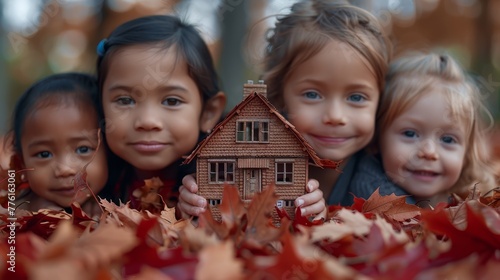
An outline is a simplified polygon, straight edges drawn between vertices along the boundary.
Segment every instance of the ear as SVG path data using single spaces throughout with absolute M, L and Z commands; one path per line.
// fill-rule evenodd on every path
M 220 90 L 216 95 L 207 100 L 204 106 L 202 114 L 200 120 L 200 130 L 205 132 L 213 129 L 214 126 L 219 122 L 225 107 L 226 103 L 226 98 L 225 94 Z

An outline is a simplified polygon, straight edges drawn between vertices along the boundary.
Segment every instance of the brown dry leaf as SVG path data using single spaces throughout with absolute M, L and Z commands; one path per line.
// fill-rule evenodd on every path
M 144 214 L 134 209 L 130 209 L 130 203 L 122 204 L 119 206 L 111 202 L 107 202 L 106 200 L 101 200 L 101 205 L 103 205 L 104 209 L 111 214 L 107 216 L 106 222 L 110 222 L 115 224 L 119 226 L 125 226 L 129 227 L 134 228 L 145 218 Z
M 481 209 L 481 213 L 484 218 L 486 224 L 489 229 L 494 233 L 498 235 L 500 235 L 500 214 L 495 209 L 488 207 L 483 207 L 485 208 Z
M 175 207 L 173 207 L 169 208 L 166 204 L 160 214 L 161 219 L 169 223 L 170 224 L 174 224 L 178 222 L 178 221 L 175 215 Z
M 491 207 L 494 208 L 500 208 L 500 188 L 496 188 L 496 189 L 491 190 L 491 193 L 480 198 L 480 201 L 486 205 Z M 500 166 L 500 160 L 499 162 L 499 168 Z
M 72 248 L 75 251 L 71 252 L 83 260 L 87 267 L 95 268 L 100 267 L 107 267 L 115 260 L 120 258 L 125 253 L 129 251 L 138 244 L 138 241 L 133 230 L 128 228 L 119 227 L 113 224 L 101 224 L 97 229 L 90 233 L 82 235 L 74 245 Z
M 245 233 L 245 240 L 251 243 L 263 244 L 279 239 L 279 237 L 284 230 L 284 226 L 278 229 L 271 224 L 271 213 L 274 209 L 277 198 L 277 196 L 274 191 L 275 187 L 273 183 L 260 193 L 257 193 L 253 198 L 249 206 L 247 215 L 248 219 L 247 227 Z
M 155 268 L 152 268 L 148 266 L 142 266 L 141 270 L 139 274 L 136 274 L 127 278 L 129 280 L 172 280 L 174 279 L 166 275 L 159 270 Z
M 203 228 L 196 228 L 189 222 L 180 234 L 181 240 L 181 246 L 186 250 L 193 252 L 197 252 L 206 246 L 210 246 L 221 243 L 215 234 L 210 234 Z
M 394 230 L 393 226 L 384 219 L 379 216 L 378 215 L 374 221 L 374 224 L 379 227 L 380 230 L 383 238 L 386 244 L 392 244 L 395 240 L 399 243 L 405 243 L 409 241 L 409 238 L 407 234 L 403 231 L 399 231 Z
M 313 269 L 324 270 L 330 276 L 327 278 L 342 279 L 358 279 L 356 280 L 369 279 L 360 275 L 355 271 L 349 267 L 341 263 L 338 259 L 334 258 L 326 253 L 326 252 L 311 244 L 306 235 L 299 235 L 301 234 L 293 236 L 293 242 L 297 251 L 297 254 L 303 258 L 305 264 L 304 269 L 307 269 L 309 271 Z M 313 266 L 314 262 L 318 262 L 316 266 Z M 318 267 L 320 264 L 321 268 Z
M 206 211 L 202 213 L 199 217 L 199 227 L 211 232 L 214 232 L 220 239 L 224 239 L 229 235 L 230 229 L 224 224 L 214 219 L 214 218 L 212 214 L 212 210 L 211 209 L 208 211 Z
M 72 225 L 71 221 L 62 221 L 59 223 L 57 228 L 50 238 L 48 244 L 43 252 L 42 251 L 38 259 L 43 260 L 50 260 L 60 258 L 68 254 L 70 247 L 75 243 L 78 238 L 80 234 Z
M 235 257 L 234 243 L 227 239 L 225 242 L 205 247 L 199 254 L 199 262 L 196 269 L 195 275 L 195 279 L 206 280 L 215 279 L 226 279 L 230 280 L 243 279 L 243 262 Z
M 224 185 L 223 198 L 221 203 L 219 207 L 221 214 L 222 222 L 231 230 L 235 225 L 239 225 L 243 216 L 247 212 L 244 206 L 244 204 L 239 195 L 238 188 L 234 186 Z
M 381 196 L 378 187 L 373 194 L 366 200 L 362 208 L 362 212 L 381 213 L 385 212 L 396 206 L 394 205 L 405 204 L 405 196 L 397 196 L 393 194 L 386 196 Z
M 456 262 L 452 262 L 442 266 L 432 269 L 426 270 L 419 274 L 414 280 L 440 280 L 445 279 L 464 280 L 477 279 L 477 276 L 475 272 L 475 267 L 477 267 L 477 256 L 472 256 Z
M 44 261 L 40 261 L 33 264 L 29 269 L 29 279 L 38 280 L 65 280 L 69 279 L 76 280 L 92 280 L 96 277 L 97 271 L 90 271 L 84 268 L 78 260 L 74 259 L 57 259 L 59 260 Z
M 348 267 L 344 266 L 334 259 L 326 254 L 319 248 L 310 244 L 307 236 L 296 235 L 292 236 L 287 230 L 281 237 L 283 244 L 281 252 L 277 255 L 273 257 L 263 257 L 255 256 L 249 264 L 250 270 L 250 279 L 354 279 L 357 273 Z
M 341 239 L 345 236 L 352 234 L 356 236 L 362 236 L 368 234 L 373 223 L 373 221 L 369 220 L 362 214 L 356 211 L 351 211 L 346 209 L 342 209 L 337 212 L 336 218 L 341 221 L 339 223 L 335 220 L 331 220 L 327 222 L 322 225 L 313 227 L 311 229 L 312 236 L 311 237 L 311 241 L 314 242 L 325 240 L 331 241 L 333 242 Z
M 154 178 L 144 180 L 145 185 L 135 190 L 132 194 L 135 197 L 140 201 L 141 205 L 141 210 L 148 210 L 152 212 L 157 213 L 163 206 L 162 200 L 160 192 L 164 185 L 162 181 L 157 177 L 152 177 Z
M 403 222 L 419 216 L 421 208 L 417 206 L 412 204 L 401 203 L 399 204 L 393 204 L 393 207 L 384 212 L 384 215 L 395 220 L 399 222 Z
M 109 267 L 114 260 L 118 259 L 121 255 L 134 247 L 137 243 L 134 232 L 130 229 L 124 228 L 120 228 L 112 224 L 102 224 L 95 230 L 89 233 L 88 231 L 78 238 L 79 233 L 71 224 L 69 221 L 62 221 L 59 225 L 56 231 L 50 239 L 44 251 L 40 254 L 39 261 L 41 263 L 64 261 L 78 261 L 80 265 L 88 269 L 87 273 L 98 271 L 98 267 Z M 54 264 L 56 267 L 60 264 Z

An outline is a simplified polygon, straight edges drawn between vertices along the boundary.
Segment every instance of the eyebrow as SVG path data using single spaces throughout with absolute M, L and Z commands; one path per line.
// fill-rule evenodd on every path
M 369 83 L 360 82 L 356 81 L 356 82 L 347 85 L 348 90 L 349 89 L 354 88 L 362 88 L 367 89 L 378 90 L 378 85 L 374 85 L 377 87 L 373 87 L 368 84 Z M 305 78 L 307 79 L 298 80 L 298 82 L 303 83 L 311 83 L 323 85 L 323 84 L 328 83 L 320 79 L 309 78 Z
M 74 143 L 72 142 L 89 141 L 93 144 L 97 144 L 97 138 L 95 141 L 89 137 L 83 136 L 79 136 L 75 137 L 71 137 L 69 140 L 69 142 Z M 49 145 L 53 144 L 53 140 L 51 139 L 47 140 L 43 139 L 44 140 L 37 140 L 33 142 L 31 142 L 28 146 L 28 148 L 31 148 L 35 146 L 44 145 Z
M 174 85 L 159 85 L 161 86 L 155 88 L 154 91 L 159 92 L 173 91 L 175 90 L 183 92 L 188 92 L 188 91 L 185 87 Z M 133 87 L 125 85 L 121 85 L 119 84 L 117 85 L 113 85 L 108 88 L 109 91 L 113 91 L 120 90 L 127 92 L 133 92 Z

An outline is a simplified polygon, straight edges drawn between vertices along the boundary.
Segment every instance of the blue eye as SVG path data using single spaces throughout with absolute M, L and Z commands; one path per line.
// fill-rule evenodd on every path
M 361 102 L 367 99 L 363 96 L 359 94 L 353 94 L 348 97 L 348 100 L 354 102 Z
M 308 99 L 318 99 L 322 97 L 316 92 L 312 91 L 308 91 L 308 92 L 303 93 L 303 96 Z
M 52 153 L 51 153 L 47 151 L 43 151 L 38 153 L 37 152 L 36 157 L 41 158 L 48 158 L 52 157 Z
M 170 106 L 178 106 L 183 102 L 177 98 L 169 97 L 171 98 L 166 98 L 162 103 L 163 105 Z
M 128 97 L 120 97 L 118 98 L 117 98 L 115 102 L 120 105 L 130 105 L 135 104 L 135 102 L 132 98 Z
M 452 144 L 458 142 L 451 136 L 443 136 L 441 139 L 441 141 L 447 144 Z
M 76 151 L 77 154 L 86 154 L 90 153 L 93 149 L 87 146 L 81 146 L 77 148 Z
M 409 130 L 407 130 L 402 133 L 402 134 L 407 137 L 410 138 L 414 138 L 418 136 L 415 131 Z

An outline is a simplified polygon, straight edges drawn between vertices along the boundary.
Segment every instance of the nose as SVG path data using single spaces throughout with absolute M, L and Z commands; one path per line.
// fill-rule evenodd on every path
M 137 111 L 134 121 L 134 128 L 137 130 L 151 131 L 152 130 L 161 130 L 162 128 L 162 122 L 159 116 L 163 115 L 162 114 L 158 114 L 155 109 L 151 106 L 144 106 L 144 107 Z
M 343 108 L 343 105 L 341 101 L 337 100 L 334 100 L 328 103 L 325 102 L 323 117 L 323 123 L 331 125 L 340 126 L 346 125 L 347 121 L 347 118 L 345 114 L 345 108 Z
M 77 164 L 77 159 L 72 157 L 68 155 L 59 160 L 56 164 L 55 171 L 55 176 L 58 177 L 70 177 L 75 176 L 78 171 L 78 168 L 79 164 Z
M 419 158 L 429 160 L 437 160 L 440 158 L 439 157 L 435 141 L 434 141 L 430 139 L 425 141 L 420 145 L 417 155 Z

